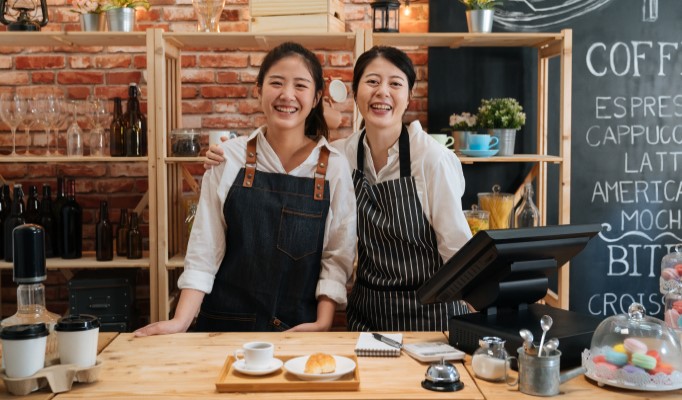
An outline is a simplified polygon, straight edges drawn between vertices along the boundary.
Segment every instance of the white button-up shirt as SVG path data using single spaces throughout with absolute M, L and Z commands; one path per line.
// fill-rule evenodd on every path
M 454 153 L 430 137 L 422 128 L 419 121 L 414 121 L 408 127 L 411 161 L 411 173 L 415 180 L 418 197 L 425 215 L 436 233 L 439 253 L 444 262 L 450 259 L 472 236 L 470 229 L 463 214 L 461 199 L 465 189 L 465 183 L 461 163 Z M 371 185 L 400 178 L 399 140 L 389 149 L 387 164 L 377 173 L 366 136 L 363 144 L 365 148 L 365 164 L 363 169 L 366 178 Z M 357 132 L 347 138 L 331 143 L 346 155 L 351 168 L 357 169 L 357 148 L 360 132 Z
M 247 140 L 258 135 L 257 154 L 257 170 L 265 172 L 287 174 L 276 153 L 265 139 L 265 127 L 261 127 L 247 137 L 241 137 L 224 142 L 220 145 L 227 161 L 206 171 L 202 180 L 200 198 L 185 258 L 185 268 L 178 282 L 178 287 L 182 289 L 189 288 L 199 290 L 208 294 L 212 290 L 215 276 L 224 257 L 226 246 L 225 231 L 230 222 L 224 219 L 223 206 L 228 193 L 240 170 L 245 165 Z M 313 178 L 316 170 L 321 146 L 329 147 L 330 153 L 326 176 L 330 189 L 330 206 L 325 225 L 320 274 L 315 296 L 325 295 L 340 305 L 346 305 L 346 285 L 352 273 L 356 240 L 356 205 L 350 167 L 345 157 L 322 137 L 305 161 L 288 173 L 292 176 Z

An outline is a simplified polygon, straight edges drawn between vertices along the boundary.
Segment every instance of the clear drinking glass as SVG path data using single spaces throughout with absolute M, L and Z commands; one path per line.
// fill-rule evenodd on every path
M 106 122 L 108 115 L 107 104 L 105 99 L 94 97 L 92 96 L 88 98 L 88 113 L 93 125 L 90 135 L 89 143 L 90 153 L 91 156 L 104 156 L 107 147 L 105 131 L 102 125 Z
M 197 31 L 202 32 L 220 32 L 219 25 L 220 17 L 226 0 L 193 0 L 194 9 L 197 16 Z
M 83 156 L 83 132 L 78 123 L 77 115 L 79 110 L 79 102 L 74 100 L 69 103 L 72 114 L 72 121 L 68 128 L 66 133 L 67 139 L 67 156 L 71 157 L 76 156 Z
M 22 126 L 23 124 L 26 140 L 26 149 L 24 155 L 28 156 L 33 154 L 30 151 L 30 146 L 31 142 L 30 135 L 30 130 L 38 126 L 38 121 L 32 107 L 31 100 L 26 98 L 26 101 L 27 108 L 22 121 Z
M 66 115 L 68 115 L 68 107 L 65 106 L 65 100 L 59 95 L 50 94 L 46 97 L 47 105 L 47 113 L 48 111 L 47 119 L 51 129 L 54 133 L 54 137 L 55 149 L 53 153 L 55 155 L 62 155 L 66 154 L 59 150 L 59 129 L 66 119 Z M 49 145 L 49 135 L 48 137 L 48 147 Z
M 14 95 L 5 93 L 0 98 L 0 116 L 5 123 L 9 126 L 12 136 L 12 150 L 11 155 L 13 156 L 17 155 L 16 150 L 16 130 L 24 118 L 24 116 L 27 111 L 26 101 L 17 95 L 15 93 Z

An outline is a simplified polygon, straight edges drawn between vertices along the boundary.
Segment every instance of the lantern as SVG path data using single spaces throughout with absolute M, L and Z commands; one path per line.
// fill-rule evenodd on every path
M 400 4 L 399 0 L 376 0 L 370 4 L 372 8 L 373 30 L 375 32 L 399 32 L 399 12 Z
M 42 16 L 40 21 L 34 20 L 37 14 L 36 5 L 33 0 L 9 0 L 13 3 L 7 3 L 7 0 L 0 0 L 0 22 L 5 25 L 8 25 L 8 31 L 40 31 L 40 28 L 48 23 L 48 16 L 46 0 L 40 0 L 40 7 Z M 7 16 L 13 17 L 11 19 L 7 20 Z

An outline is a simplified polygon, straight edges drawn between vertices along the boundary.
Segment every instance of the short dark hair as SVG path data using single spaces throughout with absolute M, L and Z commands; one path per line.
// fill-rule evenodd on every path
M 401 50 L 394 47 L 386 46 L 375 46 L 361 54 L 355 64 L 353 75 L 352 88 L 354 96 L 356 98 L 360 80 L 365 70 L 370 63 L 377 58 L 383 58 L 390 62 L 403 72 L 406 76 L 408 80 L 408 89 L 412 92 L 416 79 L 416 74 L 413 63 L 406 53 Z
M 297 55 L 304 61 L 313 79 L 315 87 L 315 93 L 322 93 L 325 85 L 322 68 L 320 62 L 314 53 L 297 43 L 291 42 L 285 42 L 270 50 L 265 57 L 261 65 L 257 78 L 257 86 L 262 89 L 265 76 L 268 71 L 275 63 L 284 58 Z M 322 97 L 321 94 L 317 104 L 306 118 L 305 123 L 305 135 L 317 141 L 320 136 L 328 138 L 329 130 L 324 118 L 324 114 Z

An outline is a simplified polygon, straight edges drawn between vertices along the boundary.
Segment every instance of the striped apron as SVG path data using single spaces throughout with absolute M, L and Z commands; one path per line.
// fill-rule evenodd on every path
M 385 331 L 444 331 L 448 329 L 449 316 L 467 313 L 466 302 L 439 303 L 423 305 L 418 301 L 416 290 L 440 268 L 443 262 L 438 251 L 436 235 L 424 213 L 419 200 L 415 180 L 411 175 L 409 137 L 407 130 L 404 125 L 399 140 L 400 179 L 370 185 L 360 167 L 364 169 L 364 131 L 360 136 L 357 151 L 357 169 L 352 171 L 358 211 L 358 266 L 356 282 L 349 297 L 347 311 L 348 329 L 356 331 L 378 330 Z

